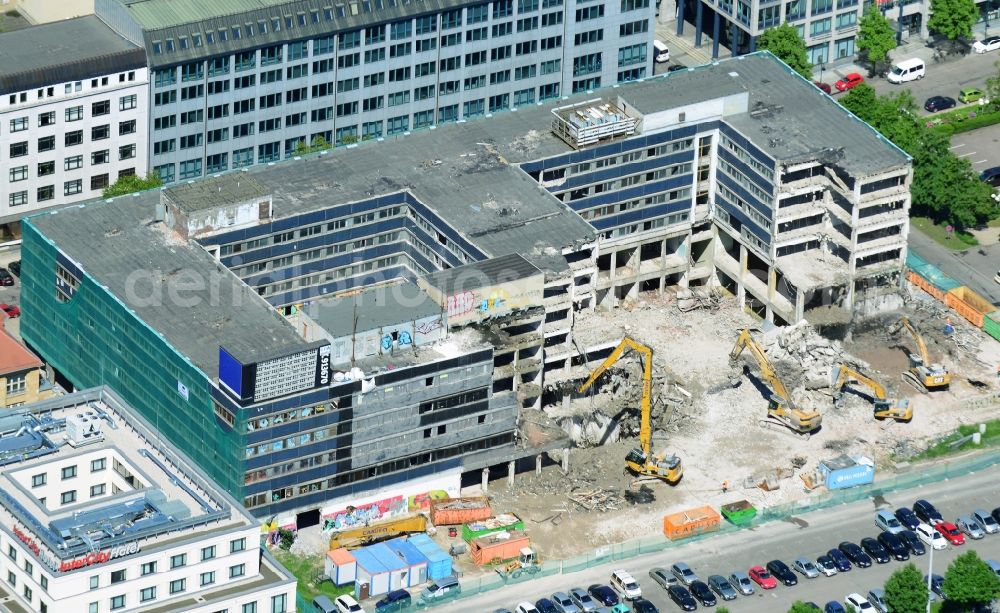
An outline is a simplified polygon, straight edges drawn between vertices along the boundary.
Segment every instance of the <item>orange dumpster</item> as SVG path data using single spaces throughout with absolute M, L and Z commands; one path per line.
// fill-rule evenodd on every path
M 464 498 L 446 498 L 429 501 L 429 515 L 432 523 L 436 526 L 465 524 L 487 519 L 494 515 L 486 497 L 468 497 Z
M 982 328 L 984 315 L 995 311 L 996 307 L 987 300 L 966 286 L 960 286 L 948 291 L 944 300 L 946 304 L 976 326 Z
M 721 517 L 717 511 L 708 505 L 667 515 L 663 519 L 663 530 L 666 537 L 671 540 L 677 540 L 716 530 L 719 528 Z
M 503 562 L 518 557 L 521 549 L 529 546 L 530 540 L 526 533 L 519 531 L 492 533 L 482 537 L 473 539 L 470 545 L 470 555 L 476 565 L 481 566 Z

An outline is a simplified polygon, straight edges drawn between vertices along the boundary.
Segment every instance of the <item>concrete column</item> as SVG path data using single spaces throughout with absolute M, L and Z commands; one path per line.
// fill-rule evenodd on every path
M 571 392 L 567 391 L 563 393 L 562 403 L 562 407 L 564 411 L 569 411 L 572 398 Z M 571 358 L 567 359 L 567 363 L 571 363 Z
M 568 474 L 569 468 L 569 447 L 562 449 L 562 470 L 564 474 Z
M 488 492 L 488 486 L 490 470 L 488 466 L 482 470 L 481 485 L 481 489 L 484 494 Z
M 695 42 L 695 47 L 700 48 L 702 43 L 701 42 L 703 30 L 703 3 L 699 0 L 696 6 L 696 18 L 695 23 L 696 27 Z
M 508 464 L 508 475 L 507 479 L 509 488 L 513 487 L 514 483 L 515 467 L 515 461 L 511 460 Z
M 748 260 L 748 252 L 746 247 L 741 244 L 740 245 L 739 274 L 737 280 L 737 295 L 739 308 L 744 309 L 746 304 L 745 295 L 744 280 L 747 274 Z
M 713 34 L 712 57 L 713 60 L 718 59 L 719 53 L 720 20 L 720 16 L 718 11 L 714 11 Z
M 541 454 L 536 455 L 535 462 L 535 469 L 536 475 L 541 475 L 542 471 L 542 463 L 543 463 Z
M 792 324 L 796 323 L 804 318 L 804 294 L 801 290 L 797 289 L 796 291 L 795 308 L 795 321 L 788 323 Z
M 677 0 L 677 16 L 676 20 L 677 24 L 676 29 L 676 36 L 683 36 L 684 18 L 684 14 L 685 0 Z M 695 0 L 700 5 L 701 0 Z
M 749 52 L 752 53 L 756 51 L 756 43 L 757 37 L 755 36 L 750 36 L 749 45 Z
M 735 21 L 732 21 L 731 24 L 730 42 L 731 50 L 731 57 L 735 57 L 739 54 L 737 50 L 739 46 L 738 41 L 739 33 L 739 29 Z

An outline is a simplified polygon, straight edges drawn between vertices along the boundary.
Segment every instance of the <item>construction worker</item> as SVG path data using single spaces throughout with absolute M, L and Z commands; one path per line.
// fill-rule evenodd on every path
M 729 481 L 725 480 L 722 483 L 722 493 L 727 493 L 729 486 L 728 482 Z M 998 367 L 998 374 L 1000 374 L 1000 367 Z
M 946 324 L 944 328 L 944 333 L 948 335 L 954 333 L 954 328 L 953 326 L 950 318 L 946 318 Z

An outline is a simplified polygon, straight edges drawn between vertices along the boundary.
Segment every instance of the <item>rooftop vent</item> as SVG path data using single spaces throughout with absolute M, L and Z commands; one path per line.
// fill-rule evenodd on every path
M 103 421 L 97 413 L 92 411 L 84 413 L 80 413 L 67 417 L 66 422 L 67 442 L 74 447 L 79 447 L 98 442 L 103 441 L 104 437 L 102 430 Z
M 600 142 L 622 137 L 628 137 L 640 131 L 642 116 L 636 109 L 619 97 L 616 102 L 606 102 L 601 99 L 594 99 L 579 103 L 555 108 L 551 111 L 555 117 L 552 124 L 552 129 L 555 134 L 574 148 L 579 149 Z

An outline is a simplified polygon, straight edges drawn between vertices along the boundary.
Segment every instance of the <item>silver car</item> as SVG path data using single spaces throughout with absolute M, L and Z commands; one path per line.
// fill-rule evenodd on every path
M 677 580 L 667 569 L 660 567 L 655 567 L 650 569 L 649 573 L 650 578 L 660 585 L 664 589 L 677 584 Z
M 737 599 L 737 592 L 725 577 L 718 575 L 712 575 L 708 577 L 708 586 L 725 601 Z
M 598 605 L 584 588 L 573 588 L 569 591 L 569 595 L 573 602 L 579 609 L 585 613 L 589 613 L 598 610 Z
M 980 509 L 975 509 L 972 514 L 972 519 L 988 534 L 992 534 L 1000 532 L 1000 526 L 992 516 L 991 514 L 984 510 Z
M 793 564 L 793 568 L 807 578 L 815 578 L 819 576 L 819 571 L 813 562 L 803 556 L 794 560 Z
M 838 573 L 837 565 L 831 557 L 827 555 L 822 555 L 817 558 L 816 565 L 817 570 L 827 577 L 832 576 Z
M 556 592 L 551 595 L 551 599 L 557 610 L 561 613 L 580 613 L 580 609 L 577 605 L 573 603 L 569 596 L 563 592 Z
M 683 585 L 688 586 L 695 581 L 699 580 L 699 578 L 687 564 L 679 561 L 671 566 L 671 572 Z
M 738 571 L 731 574 L 729 578 L 730 584 L 740 593 L 746 596 L 754 594 L 754 587 L 747 573 L 742 571 Z
M 968 537 L 976 540 L 984 538 L 985 533 L 978 523 L 968 516 L 962 516 L 957 518 L 955 523 L 958 529 Z

